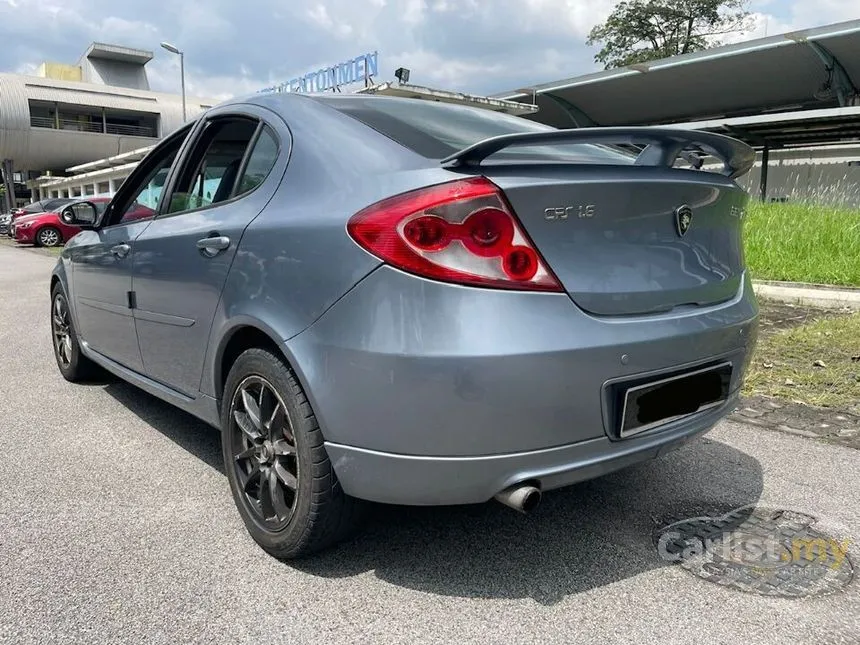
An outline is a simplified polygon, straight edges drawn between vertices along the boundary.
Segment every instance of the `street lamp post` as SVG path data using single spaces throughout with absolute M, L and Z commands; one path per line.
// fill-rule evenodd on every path
M 181 87 L 182 99 L 183 124 L 187 120 L 186 110 L 186 98 L 185 91 L 184 68 L 184 53 L 175 46 L 167 42 L 161 42 L 161 47 L 170 52 L 179 55 L 180 59 Z

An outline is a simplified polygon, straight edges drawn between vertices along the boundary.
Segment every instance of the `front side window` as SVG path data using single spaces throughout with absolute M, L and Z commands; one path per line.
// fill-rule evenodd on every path
M 191 129 L 187 129 L 183 135 L 177 136 L 163 147 L 142 162 L 149 170 L 139 179 L 135 176 L 133 184 L 124 183 L 115 203 L 111 207 L 112 211 L 108 225 L 129 223 L 135 221 L 150 219 L 154 217 L 168 176 L 186 136 Z
M 123 211 L 120 223 L 126 223 L 154 217 L 162 193 L 171 167 L 177 156 L 175 152 L 160 163 L 158 167 L 152 172 L 138 193 L 134 195 L 133 200 Z
M 214 120 L 207 126 L 177 181 L 176 188 L 171 197 L 168 212 L 175 213 L 198 209 L 226 201 L 235 195 L 234 191 L 245 155 L 257 131 L 258 122 L 252 119 L 239 117 L 223 117 Z

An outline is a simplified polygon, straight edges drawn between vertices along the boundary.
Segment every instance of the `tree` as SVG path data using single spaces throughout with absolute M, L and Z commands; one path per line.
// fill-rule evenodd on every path
M 604 23 L 593 28 L 589 34 L 587 45 L 599 44 L 602 48 L 595 56 L 595 61 L 603 64 L 608 69 L 699 51 L 722 44 L 718 36 L 734 33 L 741 33 L 750 30 L 750 14 L 746 9 L 748 0 L 626 0 L 619 3 Z

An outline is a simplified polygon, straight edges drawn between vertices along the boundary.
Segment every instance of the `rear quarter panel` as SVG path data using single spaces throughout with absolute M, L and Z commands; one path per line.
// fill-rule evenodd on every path
M 209 345 L 209 355 L 201 383 L 202 393 L 218 397 L 219 366 L 223 352 L 233 332 L 245 326 L 255 326 L 277 342 L 287 340 L 305 329 L 382 262 L 362 249 L 348 235 L 345 227 L 350 216 L 368 205 L 390 195 L 453 178 L 453 174 L 411 152 L 360 123 L 306 97 L 291 97 L 285 110 L 282 97 L 263 97 L 255 101 L 281 114 L 286 126 L 280 134 L 291 138 L 290 160 L 280 186 L 261 214 L 246 229 L 233 262 L 213 322 Z

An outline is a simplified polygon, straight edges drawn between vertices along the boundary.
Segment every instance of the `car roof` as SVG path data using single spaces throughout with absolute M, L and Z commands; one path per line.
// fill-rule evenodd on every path
M 271 107 L 275 105 L 286 108 L 289 104 L 298 101 L 311 101 L 315 103 L 328 103 L 341 101 L 356 104 L 376 104 L 383 102 L 402 104 L 414 104 L 417 99 L 401 96 L 387 96 L 371 94 L 315 92 L 270 92 L 266 93 L 257 93 L 229 99 L 215 107 L 252 103 L 257 104 L 265 104 Z M 475 106 L 461 106 L 443 102 L 434 102 L 432 104 L 444 107 L 464 107 L 474 110 L 483 109 Z
M 56 198 L 48 200 L 44 200 L 40 203 L 44 209 L 48 203 L 55 207 L 45 210 L 28 213 L 27 217 L 49 214 L 58 214 L 58 208 L 78 201 L 88 201 L 98 203 L 108 202 L 113 198 L 109 197 L 91 197 L 65 198 Z

